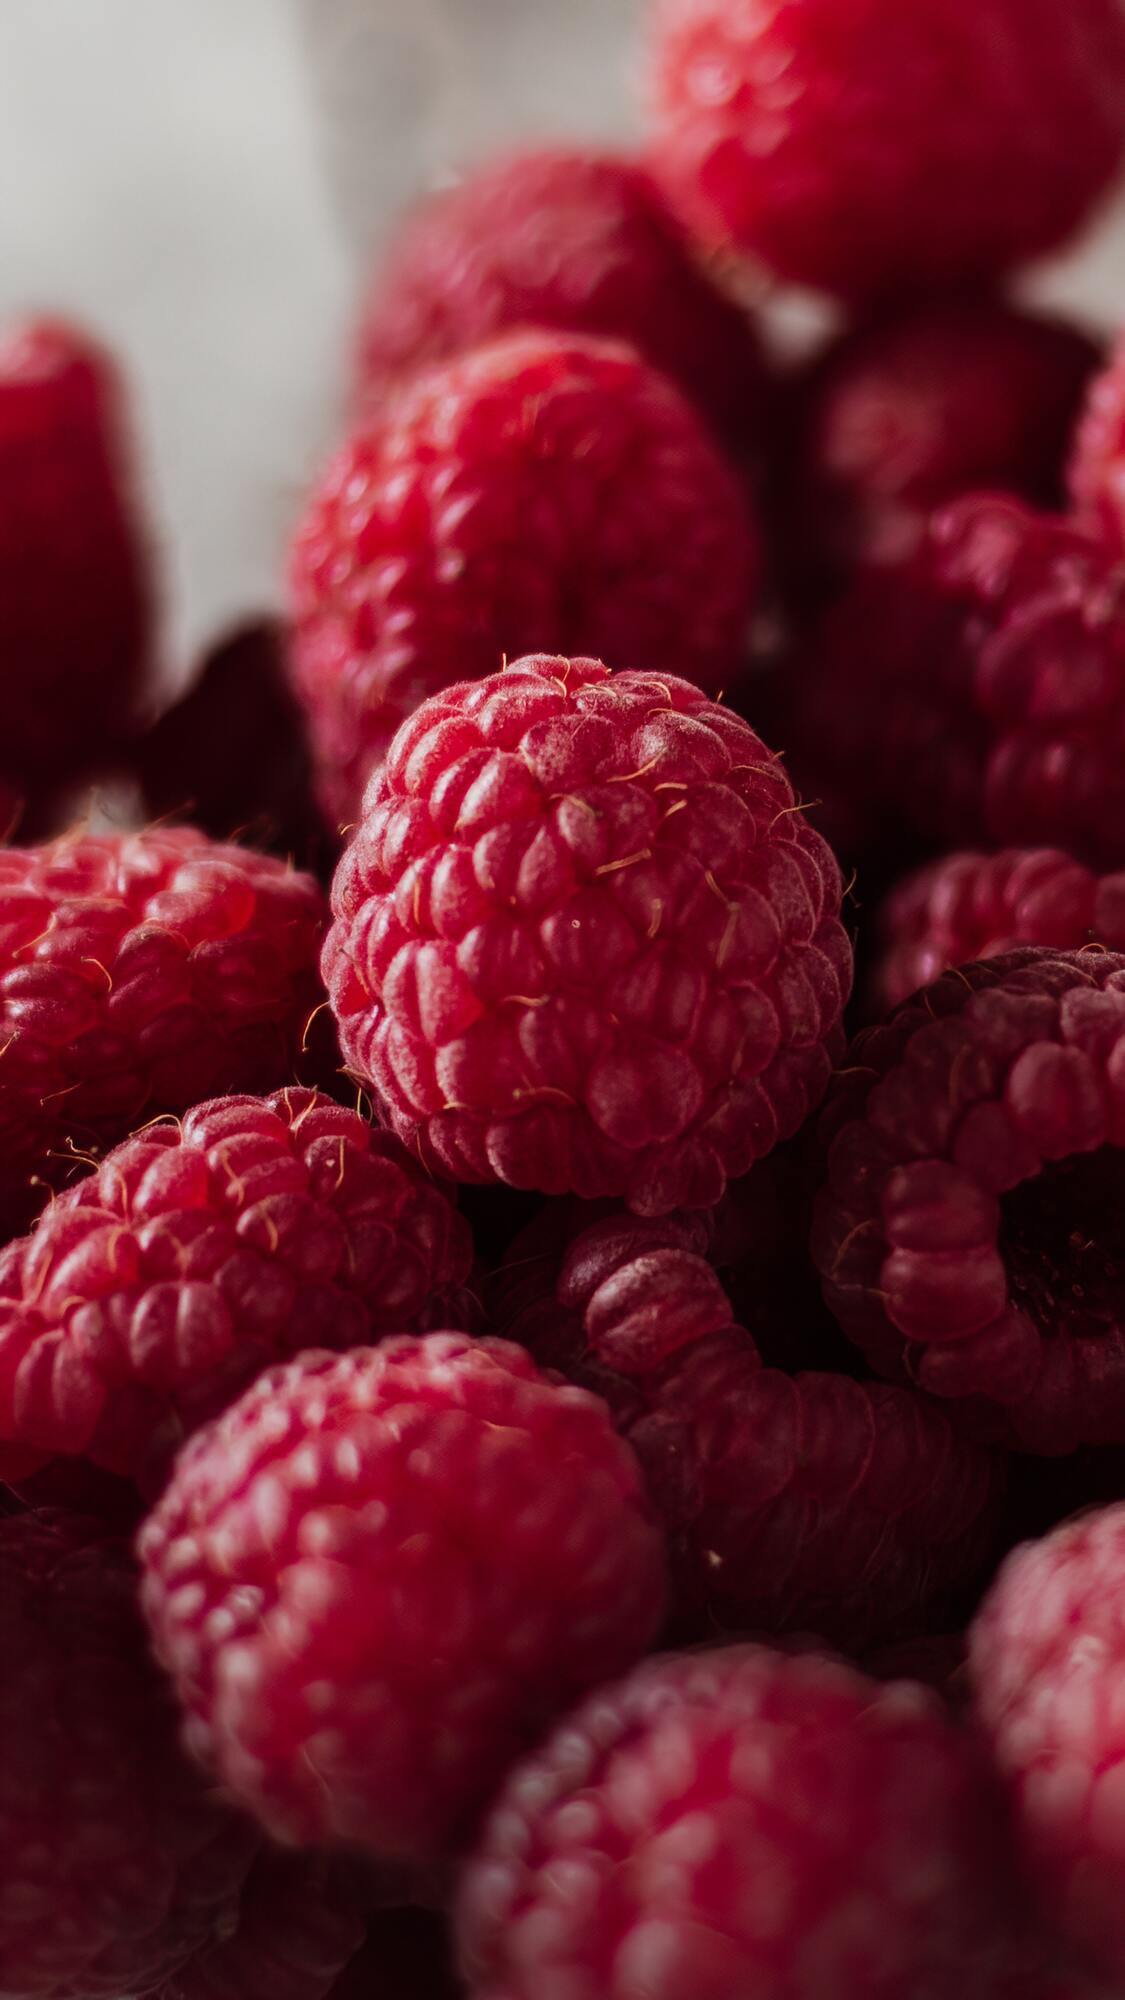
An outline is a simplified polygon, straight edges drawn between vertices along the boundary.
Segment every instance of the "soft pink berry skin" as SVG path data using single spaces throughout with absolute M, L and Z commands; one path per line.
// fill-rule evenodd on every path
M 1074 442 L 1070 466 L 1070 495 L 1080 518 L 1120 549 L 1125 543 L 1125 340 L 1121 341 L 1104 370 L 1092 381 Z
M 1125 1729 L 1121 1723 L 1120 1692 L 1125 1655 L 1125 1506 L 1117 1505 L 1077 1517 L 1039 1542 L 1024 1545 L 1006 1560 L 974 1624 L 969 1647 L 976 1713 L 1014 1804 L 1017 1830 L 1040 1906 L 1084 1960 L 1116 1982 L 1125 1979 L 1125 1914 L 1121 1894 L 1121 1800 L 1125 1763 Z
M 159 1658 L 171 1674 L 187 1715 L 187 1742 L 279 1839 L 294 1842 L 351 1842 L 387 1859 L 435 1859 L 464 1837 L 509 1762 L 566 1703 L 639 1657 L 658 1629 L 664 1612 L 664 1556 L 635 1460 L 597 1398 L 543 1376 L 523 1351 L 503 1342 L 440 1334 L 399 1338 L 340 1357 L 312 1353 L 265 1375 L 228 1412 L 184 1447 L 168 1490 L 142 1532 L 143 1602 Z
M 649 88 L 655 165 L 674 200 L 706 240 L 759 258 L 780 277 L 856 299 L 956 288 L 1029 261 L 1069 239 L 1111 183 L 1125 143 L 1125 26 L 1115 0 L 915 0 L 906 12 L 897 0 L 745 0 L 660 0 L 652 15 Z
M 684 681 L 658 673 L 612 673 L 598 662 L 534 656 L 480 682 L 460 684 L 427 702 L 401 731 L 368 793 L 360 826 L 337 871 L 323 970 L 348 1063 L 375 1087 L 396 1130 L 436 1171 L 460 1179 L 593 1197 L 617 1193 L 644 1214 L 716 1202 L 726 1182 L 798 1128 L 825 1088 L 850 980 L 851 950 L 839 919 L 841 884 L 835 859 L 798 809 L 781 764 L 743 721 Z
M 154 1123 L 110 1152 L 95 1173 L 51 1202 L 32 1233 L 0 1254 L 0 1467 L 5 1444 L 86 1458 L 115 1472 L 154 1479 L 189 1432 L 231 1402 L 260 1370 L 309 1346 L 341 1350 L 422 1325 L 456 1325 L 472 1261 L 470 1232 L 451 1204 L 392 1136 L 312 1090 L 291 1088 L 269 1098 L 229 1097 L 195 1107 L 178 1123 Z
M 292 679 L 307 716 L 325 808 L 338 821 L 355 816 L 365 780 L 382 759 L 397 728 L 422 699 L 536 649 L 597 653 L 622 666 L 666 669 L 720 690 L 739 670 L 757 583 L 757 538 L 737 478 L 681 392 L 629 348 L 573 334 L 531 330 L 504 336 L 421 374 L 377 410 L 335 457 L 309 502 L 291 553 Z
M 1028 948 L 948 974 L 852 1043 L 822 1115 L 825 1184 L 818 1201 L 812 1245 L 832 1311 L 879 1372 L 918 1383 L 1033 1451 L 1064 1454 L 1084 1443 L 1125 1443 L 1125 956 L 1094 949 L 1070 953 Z
M 576 2000 L 741 2000 L 768 1994 L 771 2000 L 947 2000 L 955 1992 L 983 2000 L 997 1949 L 997 1920 L 1004 1894 L 995 1804 L 980 1754 L 926 1690 L 905 1684 L 883 1688 L 835 1660 L 744 1647 L 654 1660 L 616 1687 L 601 1690 L 509 1776 L 462 1878 L 459 1918 L 462 1958 L 475 2000 L 539 2000 L 550 1991 Z

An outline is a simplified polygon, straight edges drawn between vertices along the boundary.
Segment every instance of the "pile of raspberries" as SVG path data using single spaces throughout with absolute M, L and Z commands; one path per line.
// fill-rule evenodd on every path
M 248 616 L 162 701 L 159 534 L 139 520 L 144 467 L 113 358 L 69 323 L 29 320 L 0 343 L 0 1997 L 53 2000 L 1122 2000 L 1125 1960 L 1125 350 L 1019 302 L 1023 267 L 1070 244 L 1125 166 L 1125 14 L 1115 0 L 654 0 L 645 32 L 646 141 L 634 155 L 563 146 L 485 161 L 407 216 L 361 297 L 345 433 L 292 524 L 282 611 Z M 803 355 L 778 337 L 787 285 L 826 294 L 841 330 Z

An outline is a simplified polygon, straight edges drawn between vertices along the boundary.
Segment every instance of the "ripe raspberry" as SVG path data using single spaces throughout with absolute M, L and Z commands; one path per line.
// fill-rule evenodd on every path
M 111 1470 L 155 1480 L 185 1436 L 232 1401 L 264 1367 L 310 1346 L 340 1349 L 372 1342 L 388 1331 L 458 1323 L 464 1312 L 458 1291 L 468 1278 L 473 1248 L 466 1224 L 393 1137 L 311 1090 L 289 1089 L 269 1098 L 231 1097 L 199 1105 L 179 1124 L 153 1124 L 109 1153 L 99 1170 L 50 1204 L 33 1233 L 0 1255 L 0 1439 L 45 1452 L 80 1454 Z
M 734 475 L 679 392 L 630 349 L 579 337 L 535 331 L 503 338 L 419 376 L 337 455 L 310 504 L 292 552 L 293 681 L 307 713 L 326 811 L 340 819 L 355 814 L 366 777 L 381 760 L 397 727 L 427 695 L 498 669 L 506 658 L 539 648 L 603 654 L 620 667 L 669 669 L 718 688 L 738 670 L 756 584 L 756 537 Z
M 970 1662 L 978 1714 L 1014 1802 L 1020 1840 L 1044 1912 L 1091 1965 L 1117 1981 L 1125 1977 L 1125 1917 L 1121 1896 L 1121 1796 L 1125 1765 L 1125 1730 L 1121 1721 L 1119 1693 L 1125 1654 L 1125 1505 L 1079 1517 L 1037 1543 L 1020 1548 L 1004 1565 L 971 1631 Z
M 147 560 L 132 520 L 129 472 L 122 434 L 121 391 L 112 362 L 87 336 L 56 322 L 40 321 L 16 326 L 0 340 L 0 656 L 8 663 L 0 740 L 0 784 L 31 794 L 33 803 L 91 771 L 119 744 L 141 687 L 151 640 L 151 605 Z
M 233 846 L 217 845 L 191 829 L 156 828 L 130 835 L 70 836 L 44 847 L 0 852 L 0 1212 L 10 1231 L 26 1225 L 44 1181 L 58 1184 L 82 1152 L 115 1143 L 150 1113 L 179 1110 L 223 1090 L 273 1088 L 294 1075 L 307 1019 L 317 1004 L 316 956 L 322 929 L 322 902 L 314 883 L 271 859 Z
M 948 974 L 878 1027 L 861 1033 L 848 1053 L 822 1119 L 828 1179 L 819 1199 L 813 1245 L 831 1309 L 877 1369 L 893 1378 L 907 1373 L 936 1396 L 979 1399 L 980 1413 L 1034 1452 L 1067 1452 L 1084 1442 L 1125 1443 L 1125 1136 L 1120 1094 L 1125 1070 L 1125 957 L 1093 950 L 1070 954 L 1029 948 Z
M 1125 23 L 1116 0 L 911 0 L 774 0 L 664 0 L 654 10 L 651 81 L 656 163 L 673 197 L 706 239 L 751 253 L 787 279 L 857 298 L 939 289 L 994 277 L 1067 241 L 1111 183 L 1125 143 Z
M 1125 340 L 1121 342 L 1109 363 L 1092 381 L 1076 436 L 1070 468 L 1070 488 L 1074 504 L 1086 524 L 1120 548 L 1125 541 Z
M 356 1842 L 392 1860 L 434 1857 L 462 1838 L 511 1759 L 566 1702 L 637 1658 L 659 1627 L 663 1610 L 663 1549 L 643 1498 L 639 1469 L 595 1397 L 543 1378 L 525 1353 L 505 1343 L 441 1334 L 397 1339 L 338 1358 L 314 1353 L 264 1375 L 231 1410 L 186 1445 L 167 1492 L 142 1532 L 143 1600 L 155 1641 L 187 1711 L 189 1743 L 283 1840 Z
M 882 1688 L 836 1661 L 743 1647 L 647 1662 L 617 1688 L 601 1690 L 510 1776 L 463 1878 L 459 1915 L 463 1961 L 476 1993 L 497 2000 L 540 2000 L 550 1991 L 571 2000 L 724 2000 L 769 1994 L 772 2000 L 947 2000 L 956 1992 L 981 2000 L 998 1943 L 997 1921 L 1005 1889 L 991 1786 L 973 1741 L 948 1722 L 934 1696 L 906 1684 Z
M 349 1063 L 377 1088 L 397 1129 L 439 1171 L 463 1181 L 501 1181 L 550 1193 L 621 1194 L 638 1213 L 712 1204 L 732 1177 L 798 1128 L 825 1087 L 850 979 L 850 947 L 839 921 L 841 886 L 835 859 L 798 810 L 781 765 L 742 720 L 672 676 L 610 672 L 597 662 L 534 656 L 478 683 L 458 685 L 426 703 L 402 730 L 367 796 L 362 824 L 337 871 L 323 969 Z
M 256 1860 L 244 1886 L 233 1928 L 200 1949 L 160 1989 L 154 2000 L 324 2000 L 336 1991 L 336 1982 L 363 1947 L 364 1923 L 335 1879 L 334 1864 L 318 1853 L 289 1853 L 265 1847 Z M 372 1980 L 369 2000 L 384 2000 L 380 1987 Z
M 840 588 L 863 562 L 899 562 L 915 550 L 933 509 L 977 489 L 1005 490 L 1046 508 L 1062 503 L 1067 448 L 1086 384 L 1099 360 L 1099 348 L 1065 322 L 1034 316 L 987 297 L 935 301 L 907 306 L 849 329 L 793 378 L 777 447 L 781 552 L 789 573 L 790 595 L 800 608 Z
M 1097 942 L 1114 950 L 1125 949 L 1125 873 L 1099 877 L 1059 850 L 1032 849 L 987 854 L 953 854 L 920 870 L 901 884 L 888 899 L 880 919 L 884 951 L 877 979 L 879 998 L 886 1008 L 897 1004 L 948 969 L 978 959 L 997 957 L 1017 945 L 1030 944 L 1075 949 Z
M 360 391 L 383 394 L 394 379 L 419 364 L 439 361 L 520 325 L 627 341 L 707 415 L 724 444 L 756 444 L 767 384 L 764 357 L 748 316 L 710 282 L 650 174 L 640 165 L 612 154 L 553 147 L 494 159 L 408 216 L 374 278 L 359 331 Z
M 136 1575 L 124 1552 L 87 1522 L 49 1511 L 0 1519 L 0 1850 L 4 1860 L 0 1899 L 0 1991 L 23 2000 L 90 2000 L 151 1992 L 195 1950 L 236 1920 L 240 1888 L 254 1851 L 255 1835 L 210 1795 L 177 1749 L 170 1693 L 148 1659 L 135 1604 Z

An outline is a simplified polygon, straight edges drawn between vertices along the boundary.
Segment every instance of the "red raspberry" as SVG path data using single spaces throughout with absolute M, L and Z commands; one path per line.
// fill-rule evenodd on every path
M 1119 1100 L 1125 1075 L 1125 957 L 1104 952 L 1057 953 L 1029 948 L 949 974 L 852 1044 L 823 1117 L 828 1179 L 819 1199 L 813 1245 L 830 1307 L 880 1373 L 910 1376 L 937 1396 L 978 1399 L 982 1411 L 1032 1451 L 1067 1452 L 1084 1442 L 1125 1443 L 1125 1112 Z
M 167 1492 L 142 1532 L 143 1599 L 155 1641 L 187 1710 L 189 1743 L 272 1831 L 288 1841 L 354 1841 L 389 1859 L 426 1859 L 462 1839 L 510 1760 L 565 1703 L 638 1657 L 659 1627 L 663 1610 L 663 1555 L 634 1459 L 596 1398 L 543 1377 L 523 1351 L 504 1343 L 436 1333 L 338 1357 L 314 1353 L 264 1375 L 233 1408 L 185 1446 Z
M 798 810 L 781 765 L 742 720 L 673 676 L 610 672 L 597 662 L 534 656 L 478 683 L 463 683 L 428 701 L 401 731 L 367 797 L 360 830 L 337 870 L 323 970 L 350 1064 L 375 1084 L 397 1129 L 434 1168 L 455 1178 L 591 1196 L 622 1193 L 638 1213 L 712 1204 L 732 1177 L 798 1128 L 825 1086 L 850 978 L 850 948 L 839 921 L 841 886 L 835 859 Z
M 365 778 L 382 758 L 400 722 L 428 695 L 499 668 L 505 659 L 538 648 L 603 654 L 619 666 L 658 668 L 694 676 L 715 689 L 738 670 L 756 583 L 756 538 L 734 475 L 679 392 L 630 349 L 575 336 L 534 332 L 507 336 L 419 376 L 336 456 L 310 504 L 291 556 L 295 685 L 307 713 L 327 811 L 343 819 L 356 813 Z
M 80 1454 L 114 1471 L 156 1477 L 186 1435 L 232 1401 L 264 1367 L 310 1346 L 339 1349 L 371 1342 L 387 1331 L 458 1323 L 473 1253 L 467 1226 L 395 1139 L 313 1091 L 293 1088 L 269 1098 L 233 1097 L 204 1103 L 176 1124 L 153 1124 L 109 1153 L 98 1171 L 49 1205 L 33 1234 L 0 1255 L 0 1439 L 43 1451 Z
M 755 444 L 767 388 L 764 357 L 748 316 L 711 283 L 649 173 L 641 165 L 611 154 L 554 147 L 510 155 L 485 164 L 408 216 L 372 284 L 359 336 L 360 390 L 382 394 L 393 379 L 421 363 L 439 361 L 519 325 L 626 340 L 708 416 L 723 443 Z
M 53 321 L 19 325 L 0 339 L 0 657 L 7 661 L 0 756 L 0 780 L 38 800 L 90 772 L 119 744 L 139 693 L 151 642 L 151 605 L 147 560 L 132 520 L 130 482 L 122 433 L 121 391 L 111 359 L 83 334 Z
M 932 301 L 911 305 L 848 330 L 793 378 L 778 446 L 782 552 L 796 606 L 837 590 L 863 562 L 897 562 L 914 552 L 934 508 L 978 489 L 1006 490 L 1047 508 L 1063 499 L 1065 455 L 1087 382 L 1100 359 L 1094 342 L 1062 321 L 1040 318 L 988 297 Z
M 834 1660 L 745 1647 L 647 1662 L 617 1688 L 601 1690 L 508 1778 L 462 1881 L 459 1922 L 464 1964 L 482 2000 L 542 2000 L 549 1993 L 576 2000 L 724 2000 L 768 1994 L 778 2000 L 948 2000 L 954 1992 L 981 2000 L 998 1943 L 998 1917 L 1005 1890 L 996 1808 L 979 1753 L 925 1690 L 905 1684 L 883 1688 Z
M 1125 1978 L 1125 1914 L 1121 1894 L 1121 1797 L 1125 1771 L 1125 1729 L 1121 1721 L 1120 1691 L 1125 1655 L 1125 1506 L 1118 1505 L 1075 1519 L 1044 1540 L 1019 1549 L 1004 1565 L 971 1631 L 970 1663 L 978 1714 L 1013 1799 L 1022 1847 L 1043 1910 L 1091 1965 L 1116 1981 Z
M 83 1152 L 115 1143 L 151 1112 L 177 1111 L 222 1090 L 270 1088 L 293 1077 L 308 1017 L 317 1004 L 316 956 L 322 929 L 322 901 L 314 883 L 271 859 L 234 846 L 217 845 L 191 829 L 156 828 L 130 835 L 69 836 L 42 848 L 0 851 L 0 1209 L 10 1228 L 20 1228 L 34 1210 L 33 1187 L 61 1180 Z
M 234 1927 L 199 1950 L 176 1974 L 162 1985 L 154 2000 L 324 2000 L 337 1992 L 337 1981 L 363 1947 L 364 1923 L 335 1880 L 333 1863 L 317 1853 L 287 1853 L 266 1847 L 256 1860 L 244 1886 Z M 381 1988 L 372 1980 L 367 2000 L 385 2000 Z
M 178 1751 L 170 1692 L 149 1661 L 135 1605 L 136 1574 L 121 1547 L 78 1518 L 44 1511 L 0 1519 L 0 1835 L 4 1882 L 0 1899 L 0 1991 L 23 2000 L 91 2000 L 151 1992 L 193 1952 L 236 1920 L 240 1888 L 253 1854 L 256 1836 L 210 1795 Z
M 1125 23 L 1116 0 L 910 0 L 798 0 L 663 0 L 654 10 L 651 87 L 657 164 L 672 194 L 704 237 L 754 254 L 782 277 L 854 297 L 922 291 L 995 276 L 1062 244 L 1075 232 L 1114 177 L 1125 140 Z
M 901 884 L 888 899 L 880 919 L 884 952 L 878 975 L 878 996 L 886 1007 L 894 1006 L 948 969 L 978 959 L 996 957 L 1018 945 L 1032 944 L 1074 949 L 1096 942 L 1115 950 L 1125 949 L 1125 873 L 1098 877 L 1059 849 L 1006 850 L 993 855 L 968 853 L 951 855 L 917 872 Z
M 1125 343 L 1123 339 L 1107 366 L 1092 382 L 1076 436 L 1070 468 L 1070 487 L 1074 504 L 1086 523 L 1119 547 L 1125 542 Z

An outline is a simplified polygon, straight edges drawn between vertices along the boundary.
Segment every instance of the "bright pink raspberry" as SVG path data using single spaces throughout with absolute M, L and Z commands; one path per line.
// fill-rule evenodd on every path
M 544 1376 L 518 1347 L 437 1333 L 339 1357 L 314 1353 L 264 1375 L 228 1412 L 184 1447 L 168 1490 L 142 1532 L 143 1600 L 159 1657 L 172 1675 L 188 1717 L 188 1743 L 279 1838 L 353 1842 L 389 1859 L 428 1859 L 462 1840 L 510 1761 L 568 1701 L 638 1658 L 659 1628 L 664 1606 L 664 1555 L 633 1456 L 596 1398 Z
M 598 662 L 536 656 L 430 699 L 402 729 L 367 796 L 360 826 L 337 871 L 323 968 L 348 1062 L 375 1086 L 396 1129 L 429 1165 L 456 1179 L 594 1196 L 620 1193 L 638 1213 L 713 1204 L 726 1182 L 799 1127 L 825 1087 L 850 979 L 851 950 L 839 920 L 841 881 L 833 856 L 799 811 L 782 766 L 744 721 L 682 680 L 656 673 L 611 673 Z
M 151 1125 L 110 1152 L 96 1173 L 50 1203 L 33 1233 L 0 1255 L 0 1468 L 4 1443 L 87 1458 L 114 1471 L 156 1479 L 185 1436 L 232 1401 L 263 1368 L 311 1346 L 337 1350 L 372 1343 L 384 1332 L 460 1323 L 473 1252 L 467 1225 L 395 1138 L 312 1090 L 292 1088 L 269 1098 L 229 1097 L 195 1107 L 181 1122 Z
M 381 394 L 406 371 L 453 355 L 515 327 L 536 326 L 627 341 L 708 416 L 723 443 L 749 447 L 756 442 L 767 382 L 763 355 L 749 316 L 712 283 L 652 177 L 641 164 L 608 153 L 558 147 L 514 153 L 488 162 L 408 215 L 375 275 L 365 304 L 359 338 L 360 393 Z
M 122 1547 L 79 1518 L 46 1510 L 0 1518 L 0 1812 L 0 1991 L 23 2000 L 106 2000 L 151 1993 L 191 1955 L 236 1923 L 241 1889 L 258 1837 L 210 1792 L 179 1752 L 170 1690 L 150 1662 L 135 1604 L 136 1574 Z
M 83 1155 L 116 1142 L 152 1113 L 181 1110 L 222 1090 L 272 1089 L 297 1073 L 305 1027 L 319 999 L 316 962 L 323 926 L 323 902 L 314 881 L 261 854 L 215 843 L 191 829 L 154 828 L 130 835 L 70 835 L 42 848 L 0 850 L 0 1212 L 11 1230 L 25 1225 L 47 1183 L 58 1185 Z
M 366 779 L 383 757 L 396 729 L 425 696 L 499 669 L 507 659 L 538 649 L 603 655 L 619 666 L 685 673 L 718 690 L 738 672 L 756 586 L 757 541 L 740 487 L 699 418 L 677 389 L 631 349 L 574 335 L 532 331 L 503 337 L 412 379 L 335 457 L 309 504 L 292 552 L 293 677 L 306 711 L 326 809 L 339 820 L 354 817 Z
M 364 1924 L 348 1893 L 343 1869 L 315 1850 L 295 1853 L 265 1846 L 257 1857 L 244 1884 L 234 1922 L 197 1951 L 155 1994 L 152 2000 L 326 2000 L 364 1945 Z M 373 1979 L 366 2000 L 385 2000 L 382 1990 Z
M 1070 466 L 1070 490 L 1076 509 L 1085 522 L 1120 548 L 1125 542 L 1125 342 L 1123 338 L 1106 367 L 1092 381 L 1076 435 Z
M 812 1240 L 828 1304 L 880 1373 L 914 1380 L 936 1396 L 971 1400 L 975 1412 L 1034 1452 L 1067 1453 L 1082 1443 L 1125 1443 L 1125 956 L 1094 950 L 1070 953 L 1028 948 L 948 974 L 852 1044 L 822 1117 L 827 1169 Z
M 1007 1559 L 973 1627 L 969 1659 L 978 1716 L 1014 1803 L 1018 1833 L 1042 1909 L 1090 1964 L 1117 1982 L 1125 1978 L 1125 1913 L 1121 1893 L 1121 1801 L 1125 1776 L 1125 1727 L 1121 1719 L 1120 1692 L 1125 1659 L 1125 1505 L 1082 1515 L 1039 1542 L 1025 1545 Z
M 509 1776 L 462 1879 L 459 1925 L 464 1965 L 478 2000 L 542 2000 L 548 1992 L 576 2000 L 746 2000 L 758 1995 L 784 2000 L 948 2000 L 955 1993 L 982 2000 L 998 1949 L 1006 1882 L 999 1822 L 988 1773 L 972 1739 L 952 1725 L 928 1691 L 905 1683 L 883 1688 L 835 1660 L 742 1647 L 646 1662 L 618 1687 L 601 1690 Z
M 1067 241 L 1114 179 L 1125 141 L 1125 23 L 1116 0 L 909 0 L 756 0 L 662 0 L 653 9 L 650 88 L 656 164 L 671 194 L 706 240 L 750 253 L 785 278 L 854 298 L 917 292 L 988 280 Z

